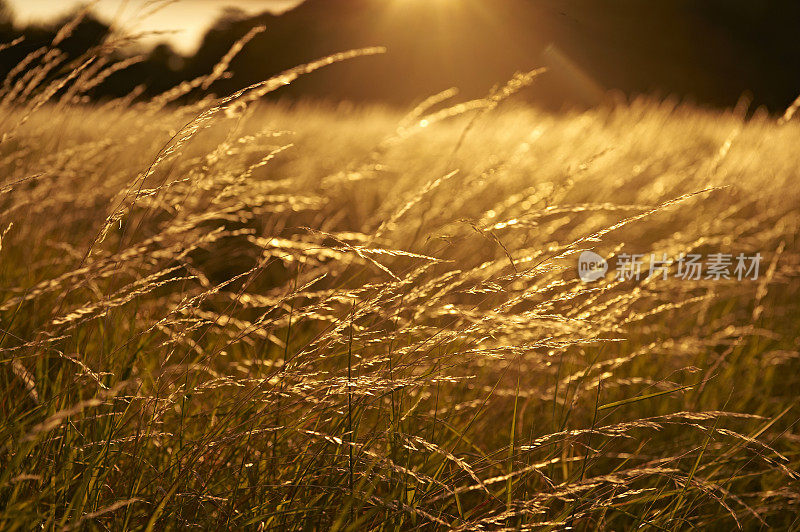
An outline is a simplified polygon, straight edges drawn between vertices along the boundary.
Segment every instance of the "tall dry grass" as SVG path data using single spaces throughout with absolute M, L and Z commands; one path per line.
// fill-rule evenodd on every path
M 480 100 L 455 104 L 453 91 L 435 96 L 403 117 L 388 109 L 257 103 L 261 97 L 311 70 L 379 49 L 342 54 L 286 73 L 231 97 L 175 106 L 184 95 L 210 88 L 227 70 L 228 55 L 213 72 L 146 103 L 134 97 L 89 105 L 83 96 L 120 66 L 105 62 L 102 48 L 71 65 L 60 64 L 55 48 L 45 46 L 16 71 L 2 88 L 0 365 L 3 381 L 0 426 L 0 526 L 3 530 L 319 529 L 666 529 L 797 528 L 798 493 L 798 253 L 797 124 L 641 100 L 624 107 L 560 115 L 539 112 L 508 99 L 540 73 L 521 74 Z M 765 258 L 757 281 L 646 278 L 581 284 L 576 273 L 577 254 L 586 248 L 612 258 L 623 253 L 760 253 Z

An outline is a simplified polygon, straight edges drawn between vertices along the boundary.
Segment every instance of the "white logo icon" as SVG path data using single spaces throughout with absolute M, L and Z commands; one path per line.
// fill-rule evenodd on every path
M 603 257 L 592 251 L 584 251 L 579 255 L 578 268 L 578 272 L 580 279 L 584 282 L 592 282 L 604 277 L 608 270 L 608 263 Z

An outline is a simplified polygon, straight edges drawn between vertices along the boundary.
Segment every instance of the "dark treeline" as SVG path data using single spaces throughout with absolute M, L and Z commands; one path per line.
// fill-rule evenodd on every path
M 465 97 L 479 97 L 517 71 L 546 66 L 551 70 L 525 96 L 548 106 L 596 103 L 613 90 L 629 96 L 640 94 L 676 95 L 706 105 L 729 108 L 745 93 L 751 94 L 755 104 L 779 113 L 800 93 L 800 42 L 795 37 L 800 24 L 800 1 L 786 0 L 755 2 L 751 0 L 457 0 L 310 0 L 280 16 L 267 13 L 249 18 L 229 9 L 206 34 L 195 56 L 181 57 L 165 44 L 150 51 L 144 61 L 112 76 L 91 95 L 97 98 L 123 95 L 141 85 L 144 97 L 162 92 L 180 82 L 209 72 L 235 41 L 255 25 L 264 24 L 268 30 L 253 39 L 231 65 L 233 75 L 214 84 L 214 91 L 226 94 L 289 68 L 334 52 L 364 46 L 385 45 L 389 51 L 385 55 L 358 59 L 321 71 L 279 91 L 279 96 L 308 96 L 335 100 L 376 101 L 405 104 L 457 85 Z M 0 9 L 0 38 L 4 43 L 24 34 L 24 43 L 0 52 L 0 76 L 4 76 L 30 53 L 51 42 L 63 20 L 46 27 L 14 27 L 7 10 Z M 89 16 L 59 47 L 71 58 L 102 42 L 110 27 Z

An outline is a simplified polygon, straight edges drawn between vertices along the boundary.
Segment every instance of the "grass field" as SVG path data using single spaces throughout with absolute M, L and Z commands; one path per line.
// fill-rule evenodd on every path
M 523 74 L 481 100 L 466 102 L 446 93 L 405 114 L 376 107 L 257 104 L 257 97 L 291 80 L 291 75 L 228 99 L 173 105 L 186 87 L 153 102 L 81 103 L 81 88 L 103 72 L 87 69 L 24 95 L 7 85 L 2 109 L 0 295 L 0 527 L 4 530 L 146 530 L 209 529 L 398 530 L 719 529 L 798 528 L 800 458 L 798 256 L 800 127 L 759 113 L 745 121 L 741 112 L 715 112 L 642 99 L 625 106 L 556 115 L 528 108 L 511 96 L 535 77 Z M 666 279 L 648 271 L 650 254 L 761 254 L 759 278 L 681 280 L 673 263 Z M 613 265 L 603 280 L 585 284 L 578 279 L 578 255 L 589 248 L 610 259 L 626 254 L 645 255 L 640 279 L 616 280 Z

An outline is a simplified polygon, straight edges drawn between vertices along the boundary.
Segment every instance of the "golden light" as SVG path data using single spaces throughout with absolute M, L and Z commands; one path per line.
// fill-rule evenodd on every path
M 384 3 L 385 9 L 382 19 L 377 26 L 390 27 L 401 21 L 409 22 L 409 15 L 419 20 L 432 21 L 438 25 L 434 28 L 426 27 L 427 32 L 435 32 L 438 37 L 447 37 L 456 32 L 463 32 L 467 30 L 461 23 L 465 20 L 475 20 L 476 13 L 479 19 L 491 24 L 492 12 L 490 2 L 482 0 L 388 0 Z M 413 32 L 412 28 L 405 28 Z
M 411 9 L 424 9 L 429 11 L 433 10 L 442 11 L 451 11 L 454 9 L 464 8 L 468 3 L 472 3 L 472 0 L 391 0 L 385 3 L 389 11 L 399 11 Z

